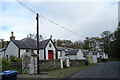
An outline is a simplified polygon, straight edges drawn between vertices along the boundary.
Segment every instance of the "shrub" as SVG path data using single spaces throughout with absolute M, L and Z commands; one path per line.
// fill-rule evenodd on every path
M 2 71 L 11 70 L 15 70 L 19 72 L 20 73 L 22 73 L 22 60 L 19 58 L 12 56 L 10 56 L 10 61 L 6 60 L 8 59 L 2 58 Z M 13 61 L 14 63 L 13 64 L 16 63 L 17 63 L 17 67 L 12 66 L 12 63 Z
M 6 60 L 8 59 L 2 58 L 2 71 L 9 70 L 11 67 L 11 62 L 9 61 Z
M 13 62 L 17 62 L 17 57 L 13 56 L 10 56 L 10 61 Z

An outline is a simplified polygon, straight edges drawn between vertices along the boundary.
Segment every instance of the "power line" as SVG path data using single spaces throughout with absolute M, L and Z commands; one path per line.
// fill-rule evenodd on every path
M 15 0 L 22 5 L 29 10 L 34 13 L 37 14 L 37 13 L 30 8 L 28 7 L 24 4 L 18 0 Z
M 58 26 L 68 31 L 81 37 L 82 37 L 86 38 L 84 36 L 80 35 L 80 34 L 68 29 L 68 28 L 65 27 L 57 23 L 56 23 L 53 21 L 47 18 L 46 17 L 39 14 L 39 17 L 41 17 L 46 20 L 56 25 L 57 26 Z M 29 10 L 34 13 L 37 14 L 36 12 L 24 4 L 18 0 L 15 0 Z

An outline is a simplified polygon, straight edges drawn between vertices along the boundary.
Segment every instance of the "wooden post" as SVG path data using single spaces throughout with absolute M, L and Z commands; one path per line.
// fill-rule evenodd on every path
M 36 17 L 37 23 L 37 55 L 38 53 L 37 62 L 37 74 L 41 73 L 39 71 L 39 16 L 38 12 Z

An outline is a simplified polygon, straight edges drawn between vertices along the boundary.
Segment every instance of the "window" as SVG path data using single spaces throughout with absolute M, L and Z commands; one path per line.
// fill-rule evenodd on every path
M 52 47 L 50 43 L 49 45 L 50 49 Z

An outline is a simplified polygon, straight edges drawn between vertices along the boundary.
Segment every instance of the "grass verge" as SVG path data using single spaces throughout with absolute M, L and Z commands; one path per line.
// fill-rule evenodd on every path
M 84 66 L 76 66 L 68 68 L 65 68 L 56 70 L 54 71 L 57 71 L 52 74 L 47 74 L 50 76 L 59 77 L 63 77 L 70 74 L 71 73 L 85 68 L 89 66 L 96 65 L 95 64 L 94 62 L 93 64 L 89 64 L 88 66 L 82 65 Z M 50 72 L 49 71 L 49 73 L 50 73 Z

